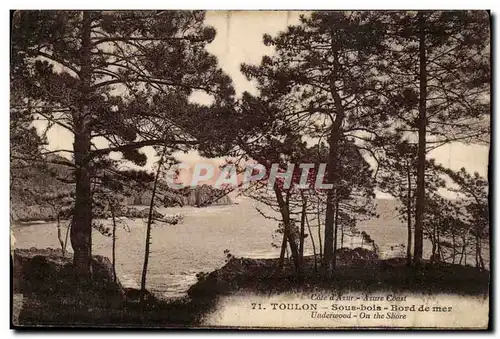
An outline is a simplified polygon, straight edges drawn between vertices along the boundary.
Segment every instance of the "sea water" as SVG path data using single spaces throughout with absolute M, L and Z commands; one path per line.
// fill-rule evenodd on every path
M 235 198 L 236 204 L 201 208 L 191 207 L 159 209 L 168 215 L 181 214 L 185 217 L 183 222 L 176 225 L 157 224 L 153 226 L 151 248 L 147 280 L 147 288 L 154 293 L 167 297 L 179 297 L 184 295 L 189 287 L 197 281 L 196 274 L 200 272 L 210 272 L 224 265 L 226 258 L 225 250 L 236 257 L 259 258 L 279 258 L 281 235 L 276 233 L 277 221 L 264 218 L 255 208 L 266 208 L 249 198 Z M 116 245 L 117 274 L 123 286 L 138 288 L 140 281 L 144 256 L 146 224 L 144 220 L 121 218 L 126 225 L 118 225 Z M 382 257 L 404 256 L 404 252 L 397 245 L 406 243 L 407 236 L 406 227 L 398 218 L 394 202 L 389 200 L 378 200 L 377 211 L 380 217 L 361 222 L 358 226 L 358 230 L 367 232 L 379 247 Z M 16 248 L 45 247 L 59 248 L 55 223 L 37 223 L 28 225 L 16 225 L 12 227 Z M 112 258 L 112 239 L 94 231 L 93 238 L 93 253 Z M 350 237 L 345 235 L 343 246 L 353 248 L 362 246 L 370 248 L 359 236 Z M 311 236 L 305 238 L 305 254 L 313 254 Z M 318 252 L 319 244 L 316 224 L 311 222 L 313 236 Z M 426 242 L 423 250 L 428 256 L 431 249 L 430 243 Z M 103 220 L 104 225 L 111 225 L 110 220 Z M 62 228 L 64 237 L 67 224 Z

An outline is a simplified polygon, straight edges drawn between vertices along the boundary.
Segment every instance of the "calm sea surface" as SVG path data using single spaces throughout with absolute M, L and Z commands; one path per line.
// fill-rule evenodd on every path
M 239 204 L 201 208 L 190 207 L 178 208 L 166 208 L 161 211 L 167 214 L 184 214 L 184 222 L 175 226 L 167 225 L 155 225 L 152 231 L 152 241 L 147 284 L 148 289 L 163 296 L 174 297 L 184 295 L 189 287 L 196 282 L 196 274 L 201 271 L 210 272 L 224 265 L 225 259 L 224 250 L 228 249 L 232 255 L 253 258 L 270 258 L 279 256 L 279 248 L 273 247 L 271 243 L 280 244 L 281 238 L 274 233 L 277 226 L 276 221 L 262 217 L 256 209 L 257 203 L 247 198 L 235 198 Z M 145 222 L 141 220 L 122 219 L 127 223 L 128 231 L 123 227 L 117 228 L 117 273 L 122 284 L 128 287 L 138 287 L 142 268 L 145 240 Z M 395 204 L 390 200 L 378 200 L 377 212 L 381 217 L 359 223 L 358 230 L 367 232 L 380 248 L 382 255 L 386 257 L 401 255 L 401 250 L 393 246 L 406 243 L 406 227 L 399 220 L 394 210 Z M 55 223 L 13 226 L 16 248 L 45 247 L 59 248 Z M 93 238 L 93 253 L 111 257 L 111 237 L 106 237 L 95 231 Z M 361 238 L 345 236 L 344 247 L 357 247 L 361 245 Z M 312 254 L 311 237 L 307 237 L 305 245 L 305 254 Z M 317 229 L 313 227 L 312 231 L 318 247 Z M 431 247 L 426 242 L 424 252 L 429 253 Z M 111 225 L 110 221 L 104 221 L 105 225 Z

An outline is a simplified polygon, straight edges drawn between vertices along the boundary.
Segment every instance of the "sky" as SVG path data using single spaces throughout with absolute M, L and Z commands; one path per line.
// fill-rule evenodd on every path
M 207 46 L 207 50 L 217 57 L 220 66 L 232 79 L 237 95 L 241 95 L 245 90 L 256 94 L 256 89 L 253 83 L 247 80 L 240 71 L 241 63 L 258 64 L 264 55 L 273 53 L 273 49 L 264 45 L 262 37 L 266 33 L 273 35 L 283 30 L 289 25 L 297 24 L 300 13 L 291 11 L 208 11 L 206 17 L 206 24 L 216 28 L 217 34 L 213 42 Z M 435 158 L 437 162 L 454 170 L 464 167 L 470 172 L 476 172 L 485 177 L 487 176 L 488 156 L 489 150 L 487 146 L 479 145 L 467 145 L 459 143 L 452 143 L 433 150 L 428 154 L 428 158 Z M 59 128 L 53 128 L 48 134 L 50 149 L 71 149 L 73 138 L 71 134 Z M 195 150 L 187 153 L 176 152 L 176 158 L 181 161 L 192 165 L 201 161 L 221 164 L 221 159 L 205 159 L 199 156 Z M 153 152 L 151 148 L 142 149 L 148 156 L 149 160 L 146 166 L 150 168 L 154 161 Z M 203 103 L 207 100 L 206 96 L 197 93 L 191 99 Z M 383 194 L 377 194 L 381 197 L 388 197 Z M 97 145 L 102 144 L 98 140 Z

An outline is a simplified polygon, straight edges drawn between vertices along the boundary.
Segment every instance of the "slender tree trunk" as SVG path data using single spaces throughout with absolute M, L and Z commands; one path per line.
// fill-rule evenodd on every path
M 480 264 L 480 268 L 484 270 L 485 268 L 484 260 L 483 259 L 482 253 L 481 234 L 483 233 L 479 233 L 478 235 L 477 244 L 478 256 Z
M 73 146 L 75 163 L 75 179 L 76 183 L 75 194 L 75 201 L 74 222 L 70 232 L 70 238 L 74 253 L 73 259 L 75 272 L 82 282 L 91 278 L 92 234 L 92 200 L 90 166 L 89 158 L 91 147 L 91 137 L 90 122 L 91 114 L 89 106 L 91 71 L 91 21 L 90 12 L 84 10 L 81 30 L 82 44 L 80 52 L 81 69 L 80 74 L 80 80 L 81 84 L 80 93 L 80 112 L 73 112 L 73 121 L 75 132 L 75 137 Z
M 485 270 L 485 265 L 484 260 L 482 254 L 482 248 L 480 243 L 479 248 L 479 255 L 480 265 L 481 269 Z
M 319 251 L 320 259 L 321 263 L 323 260 L 322 243 L 323 245 L 322 238 L 321 222 L 320 209 L 320 199 L 318 194 L 317 214 L 318 227 L 318 231 Z
M 201 207 L 201 187 L 197 187 L 196 189 L 195 187 L 195 206 L 197 207 Z
M 343 247 L 344 241 L 344 224 L 342 224 L 340 229 L 341 231 L 341 247 L 339 248 L 343 248 L 344 246 Z
M 313 250 L 314 260 L 314 271 L 317 272 L 317 256 L 316 247 L 313 235 L 310 224 L 308 218 L 307 213 L 305 217 L 305 218 L 308 229 L 309 237 L 310 237 Z
M 464 258 L 465 255 L 466 257 L 466 248 L 467 244 L 466 243 L 466 239 L 465 235 L 462 235 L 462 249 L 459 264 L 461 265 Z
M 453 226 L 451 231 L 452 235 L 452 264 L 455 264 L 456 250 L 456 245 L 455 232 Z
M 284 262 L 287 246 L 287 238 L 285 233 L 283 230 L 283 237 L 281 247 L 279 263 L 279 267 L 282 268 L 283 268 Z
M 60 244 L 63 256 L 65 255 L 65 246 L 64 242 L 62 238 L 62 233 L 61 229 L 60 218 L 58 214 L 57 217 L 57 234 L 58 240 Z
M 479 268 L 480 266 L 480 262 L 479 258 L 480 254 L 479 239 L 479 237 L 476 230 L 475 241 L 475 255 L 476 267 Z
M 407 260 L 407 264 L 409 267 L 412 263 L 412 254 L 411 250 L 412 242 L 412 214 L 411 193 L 412 195 L 411 186 L 412 182 L 411 177 L 411 169 L 409 165 L 407 163 L 407 181 L 408 185 L 407 196 L 407 204 L 406 208 L 407 216 L 407 254 L 406 252 Z
M 440 230 L 438 226 L 437 229 L 437 237 L 436 242 L 437 240 L 437 245 L 438 261 L 440 262 L 442 261 L 444 257 L 441 244 L 440 235 Z
M 332 263 L 332 269 L 334 270 L 336 269 L 336 265 L 337 259 L 336 261 L 337 255 L 337 245 L 338 225 L 339 205 L 339 198 L 336 199 L 335 207 L 335 211 L 334 228 L 334 243 Z
M 286 203 L 281 190 L 275 185 L 274 189 L 277 200 L 282 218 L 284 226 L 284 233 L 290 245 L 291 255 L 297 275 L 300 269 L 299 256 L 299 251 L 295 237 L 295 233 L 291 231 L 291 226 L 289 208 L 288 204 Z
M 466 243 L 464 243 L 464 265 L 467 265 L 467 248 L 468 244 Z
M 414 264 L 421 264 L 423 253 L 423 219 L 425 211 L 425 169 L 426 147 L 426 127 L 427 123 L 426 112 L 427 84 L 426 57 L 426 47 L 425 20 L 421 11 L 419 17 L 420 34 L 419 41 L 419 62 L 420 72 L 419 79 L 420 83 L 419 104 L 418 135 L 418 149 L 417 172 L 416 205 L 415 233 L 414 250 Z
M 116 224 L 115 213 L 113 203 L 109 202 L 113 225 L 112 234 L 112 261 L 113 277 L 115 284 L 117 280 L 116 267 Z
M 301 218 L 300 231 L 299 250 L 299 254 L 301 262 L 302 264 L 304 252 L 305 229 L 305 221 L 306 215 L 307 201 L 302 191 L 301 192 L 302 205 Z
M 148 218 L 147 222 L 146 235 L 145 247 L 144 260 L 141 278 L 141 303 L 145 302 L 146 290 L 146 279 L 147 275 L 149 258 L 151 237 L 151 229 L 153 220 L 154 202 L 159 178 L 162 168 L 165 155 L 167 149 L 165 146 L 160 157 L 156 173 L 150 202 Z
M 411 211 L 407 216 L 407 251 L 406 249 L 407 264 L 409 267 L 412 263 L 412 255 L 411 251 L 412 241 L 412 234 L 411 215 Z
M 332 190 L 327 193 L 327 202 L 326 211 L 324 239 L 323 260 L 323 267 L 325 270 L 326 275 L 332 270 L 333 250 L 334 226 L 334 195 Z
M 437 248 L 436 239 L 436 226 L 433 226 L 432 233 L 431 237 L 430 237 L 432 244 L 432 256 L 431 254 L 432 262 L 436 261 L 435 260 L 436 252 Z
M 66 231 L 65 240 L 63 251 L 63 255 L 67 254 L 66 253 L 66 252 L 70 230 L 72 226 L 74 218 L 72 217 L 69 223 Z
M 305 221 L 306 215 L 307 201 L 304 196 L 303 192 L 301 191 L 302 210 L 301 211 L 300 231 L 299 240 L 299 270 L 298 274 L 300 279 L 303 277 L 304 257 L 304 251 L 305 229 Z

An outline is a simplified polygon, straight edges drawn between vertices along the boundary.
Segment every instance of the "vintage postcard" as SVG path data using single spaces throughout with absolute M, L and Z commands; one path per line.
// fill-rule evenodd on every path
M 11 326 L 19 330 L 32 327 L 271 329 L 488 329 L 490 322 L 490 245 L 489 178 L 491 50 L 489 11 L 345 11 L 23 10 L 11 12 L 10 115 Z

